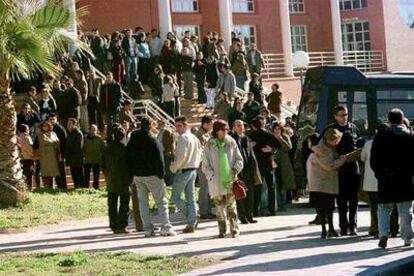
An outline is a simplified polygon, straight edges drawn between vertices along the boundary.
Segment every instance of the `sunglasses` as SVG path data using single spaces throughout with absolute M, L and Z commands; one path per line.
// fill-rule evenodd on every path
M 346 113 L 342 114 L 338 114 L 337 116 L 341 117 L 345 117 L 349 115 Z

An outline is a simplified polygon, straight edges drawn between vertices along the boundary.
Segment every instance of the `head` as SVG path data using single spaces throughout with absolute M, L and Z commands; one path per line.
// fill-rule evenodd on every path
M 146 34 L 144 32 L 140 32 L 138 35 L 138 41 L 140 42 L 144 42 L 146 39 Z
M 390 125 L 403 125 L 404 123 L 404 114 L 402 110 L 401 109 L 393 108 L 395 109 L 391 109 L 388 114 L 388 121 Z
M 184 33 L 184 37 L 188 39 L 192 38 L 191 37 L 191 32 L 188 30 L 187 29 Z
M 74 72 L 77 72 L 75 71 L 80 70 L 79 64 L 76 62 L 72 62 L 71 66 L 71 70 Z
M 196 55 L 196 59 L 199 60 L 203 59 L 203 53 L 201 52 L 197 52 Z
M 212 136 L 217 139 L 219 140 L 223 140 L 227 133 L 229 129 L 227 122 L 223 120 L 216 120 L 213 124 Z
M 156 38 L 157 37 L 159 33 L 157 29 L 155 29 L 155 28 L 151 30 L 151 36 L 152 38 Z
M 70 88 L 73 87 L 73 79 L 66 76 L 64 76 L 64 79 L 63 77 L 65 85 Z
M 37 94 L 37 91 L 35 86 L 31 86 L 28 91 L 28 95 L 33 98 L 35 98 Z
M 113 80 L 113 76 L 112 72 L 107 72 L 106 75 L 106 82 L 109 83 L 113 82 L 114 78 Z
M 93 137 L 97 135 L 98 133 L 98 128 L 95 124 L 91 124 L 89 130 L 89 135 Z
M 233 131 L 239 135 L 243 135 L 245 131 L 244 122 L 240 120 L 236 120 L 233 124 Z
M 187 120 L 185 116 L 180 116 L 175 118 L 175 123 L 176 131 L 180 134 L 181 134 L 185 133 L 188 129 L 188 124 Z
M 275 136 L 281 136 L 283 134 L 284 130 L 283 126 L 278 122 L 277 121 L 273 123 L 272 127 L 272 131 Z
M 250 50 L 256 51 L 257 49 L 257 45 L 254 43 L 252 43 L 250 48 L 252 49 Z
M 279 89 L 279 84 L 277 83 L 275 83 L 271 86 L 272 92 L 278 91 Z
M 155 65 L 154 69 L 154 73 L 155 75 L 159 75 L 163 73 L 163 70 L 161 65 L 160 64 L 156 64 L 158 65 Z
M 88 74 L 89 78 L 94 79 L 96 75 L 96 73 L 94 69 L 92 68 L 91 67 L 88 71 Z
M 44 99 L 48 99 L 50 97 L 50 93 L 49 88 L 47 85 L 42 85 L 41 90 L 41 98 Z
M 125 99 L 123 103 L 123 106 L 125 110 L 130 111 L 132 110 L 132 101 L 128 99 Z
M 258 130 L 263 129 L 265 125 L 264 124 L 264 120 L 258 116 L 251 121 L 251 125 L 253 130 Z
M 76 70 L 75 73 L 75 77 L 77 80 L 81 80 L 83 77 L 83 71 L 79 69 L 80 70 Z
M 131 38 L 132 36 L 132 30 L 131 29 L 127 29 L 125 33 L 126 37 Z
M 257 73 L 253 73 L 252 78 L 252 79 L 254 82 L 258 82 L 260 79 L 260 75 Z
M 325 132 L 323 138 L 326 143 L 334 147 L 339 144 L 340 141 L 342 136 L 342 133 L 336 129 L 332 128 L 328 128 Z
M 240 98 L 236 99 L 235 98 L 234 104 L 234 108 L 237 112 L 241 112 L 243 107 L 243 103 L 242 99 L 238 99 Z
M 61 84 L 59 78 L 58 80 L 57 78 L 53 80 L 53 85 L 52 83 L 53 89 L 59 89 L 61 88 Z
M 121 143 L 125 136 L 124 130 L 121 127 L 117 126 L 119 127 L 115 127 L 112 131 L 112 141 L 115 143 Z
M 69 118 L 67 122 L 67 127 L 68 131 L 71 131 L 77 128 L 77 119 L 73 118 Z
M 50 132 L 52 131 L 52 127 L 50 123 L 48 121 L 44 121 L 41 125 L 40 127 L 41 131 L 41 132 L 46 133 Z
M 154 128 L 156 124 L 156 123 L 149 117 L 146 116 L 142 118 L 140 122 L 141 130 L 149 133 L 153 131 L 152 128 Z
M 317 145 L 318 144 L 320 139 L 319 140 L 320 135 L 318 133 L 315 133 L 308 135 L 306 138 L 308 148 L 311 149 L 312 147 Z
M 254 94 L 252 92 L 248 92 L 247 95 L 247 101 L 249 101 L 249 102 L 254 100 Z
M 50 113 L 47 118 L 47 121 L 53 126 L 54 126 L 58 123 L 58 119 L 56 114 L 54 113 Z
M 18 129 L 19 134 L 26 134 L 26 135 L 30 133 L 30 129 L 28 125 L 25 124 L 21 124 Z
M 30 104 L 26 103 L 24 103 L 21 108 L 21 112 L 24 114 L 29 114 L 27 113 L 31 112 L 31 108 Z
M 346 107 L 341 105 L 339 105 L 335 107 L 333 111 L 335 120 L 339 125 L 346 125 L 348 122 L 348 111 Z
M 95 37 L 99 36 L 99 30 L 97 28 L 93 28 L 95 29 L 92 29 L 92 36 Z
M 201 122 L 201 126 L 207 133 L 211 132 L 211 131 L 213 127 L 213 117 L 209 115 L 206 115 L 202 117 Z
M 168 39 L 165 40 L 163 45 L 165 46 L 163 47 L 167 47 L 170 48 L 171 46 L 171 41 Z

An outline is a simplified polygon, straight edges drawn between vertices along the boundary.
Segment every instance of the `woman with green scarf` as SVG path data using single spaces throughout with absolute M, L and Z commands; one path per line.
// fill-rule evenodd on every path
M 239 235 L 238 221 L 235 198 L 233 192 L 233 182 L 241 171 L 243 167 L 243 159 L 241 154 L 234 139 L 227 134 L 228 126 L 226 122 L 221 120 L 216 120 L 213 125 L 212 137 L 205 146 L 203 154 L 202 169 L 208 181 L 210 195 L 213 199 L 216 206 L 219 231 L 219 238 L 224 238 L 226 234 L 226 219 L 228 219 L 230 224 L 230 233 L 233 238 Z

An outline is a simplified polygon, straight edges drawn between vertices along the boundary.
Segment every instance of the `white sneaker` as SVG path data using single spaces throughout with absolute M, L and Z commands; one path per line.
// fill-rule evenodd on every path
M 160 233 L 162 237 L 163 236 L 175 236 L 178 234 L 171 228 L 167 228 L 169 229 L 162 229 Z
M 153 237 L 155 236 L 155 232 L 153 230 L 151 231 L 147 231 L 144 233 L 144 237 L 146 238 Z

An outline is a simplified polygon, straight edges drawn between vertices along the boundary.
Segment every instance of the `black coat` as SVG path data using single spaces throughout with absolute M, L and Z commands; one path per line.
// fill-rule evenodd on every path
M 199 62 L 199 60 L 195 60 L 194 66 L 193 69 L 195 76 L 195 80 L 198 82 L 204 82 L 206 78 L 206 72 L 207 64 L 205 59 L 201 59 Z
M 59 124 L 58 123 L 53 126 L 53 132 L 55 132 L 60 142 L 60 153 L 63 154 L 65 153 L 67 136 L 66 130 Z
M 261 82 L 256 83 L 252 81 L 249 84 L 249 92 L 252 92 L 254 96 L 254 100 L 258 102 L 259 104 L 263 104 L 263 87 Z
M 129 171 L 132 176 L 139 176 L 143 177 L 150 176 L 157 176 L 161 178 L 164 176 L 164 167 L 156 140 L 150 136 L 148 132 L 140 130 L 136 130 L 131 133 L 130 139 L 127 145 L 127 152 Z
M 413 136 L 406 130 L 401 127 L 392 126 L 388 129 L 379 132 L 375 137 L 372 145 L 370 163 L 373 170 L 378 181 L 378 187 L 379 203 L 396 203 L 406 201 L 410 201 L 414 199 L 414 189 L 413 180 L 414 168 L 412 164 L 409 160 L 414 156 L 414 143 Z
M 228 117 L 229 119 L 229 124 L 230 128 L 232 128 L 235 121 L 238 120 L 243 120 L 241 121 L 246 122 L 246 114 L 242 111 L 243 112 L 238 112 L 238 111 L 233 109 L 230 113 Z
M 122 98 L 121 86 L 115 81 L 111 83 L 106 83 L 101 86 L 100 98 L 100 102 L 104 113 L 106 114 L 113 115 L 118 114 L 118 113 L 120 109 L 123 97 Z
M 64 103 L 66 107 L 65 109 L 66 113 L 64 117 L 67 118 L 72 118 L 79 119 L 80 115 L 80 111 L 79 107 L 82 101 L 80 91 L 73 87 L 67 88 L 66 93 L 66 94 Z
M 254 100 L 254 101 L 250 102 L 252 103 L 246 102 L 243 107 L 243 111 L 246 115 L 246 122 L 249 123 L 257 116 L 260 114 L 260 107 L 261 109 L 260 103 Z
M 275 165 L 273 158 L 273 152 L 268 153 L 262 151 L 262 148 L 269 146 L 273 148 L 277 148 L 280 147 L 280 143 L 277 140 L 273 135 L 273 134 L 265 130 L 261 130 L 253 131 L 250 135 L 251 140 L 257 144 L 253 148 L 256 156 L 260 171 L 271 171 L 274 169 Z

